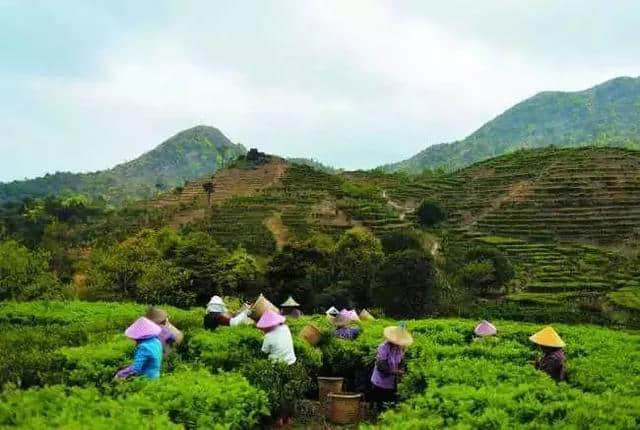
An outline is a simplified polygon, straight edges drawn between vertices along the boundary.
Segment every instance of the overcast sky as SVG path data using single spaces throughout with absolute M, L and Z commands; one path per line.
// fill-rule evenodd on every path
M 640 1 L 538 0 L 357 1 L 353 0 L 161 1 L 157 0 L 51 1 L 0 0 L 0 181 L 30 177 L 61 170 L 86 171 L 107 168 L 140 155 L 181 130 L 201 123 L 217 127 L 233 141 L 279 155 L 309 157 L 342 168 L 367 168 L 409 157 L 429 145 L 461 139 L 518 101 L 544 90 L 581 90 L 617 76 L 640 76 Z

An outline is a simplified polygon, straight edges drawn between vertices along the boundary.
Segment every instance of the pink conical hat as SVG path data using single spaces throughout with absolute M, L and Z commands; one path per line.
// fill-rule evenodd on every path
M 281 324 L 285 322 L 285 317 L 274 312 L 270 310 L 264 313 L 256 325 L 257 328 L 270 328 Z
M 333 322 L 335 326 L 341 327 L 348 324 L 352 321 L 351 317 L 351 313 L 349 311 L 343 310 L 334 318 Z
M 360 321 L 360 319 L 356 311 L 355 310 L 352 310 L 348 311 L 349 316 L 352 321 Z
M 478 324 L 474 330 L 474 334 L 481 337 L 497 335 L 497 331 L 496 327 L 487 321 L 483 320 Z
M 131 339 L 135 340 L 139 340 L 150 337 L 157 336 L 161 333 L 161 327 L 149 319 L 145 317 L 141 317 L 132 324 L 132 325 L 127 328 L 124 334 Z

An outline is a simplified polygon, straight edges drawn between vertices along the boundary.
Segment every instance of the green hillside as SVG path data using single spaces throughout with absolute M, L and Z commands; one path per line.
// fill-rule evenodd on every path
M 482 162 L 452 173 L 427 173 L 417 176 L 377 171 L 328 173 L 272 156 L 242 157 L 218 172 L 123 209 L 108 209 L 78 200 L 38 201 L 16 206 L 5 205 L 0 213 L 0 239 L 14 240 L 49 253 L 30 256 L 13 243 L 6 242 L 7 253 L 19 252 L 40 268 L 47 257 L 57 279 L 71 284 L 69 293 L 83 298 L 146 301 L 160 293 L 165 301 L 181 306 L 200 303 L 210 291 L 247 297 L 264 290 L 280 301 L 292 294 L 304 300 L 305 311 L 317 311 L 340 299 L 344 306 L 383 307 L 391 314 L 399 308 L 380 297 L 394 288 L 404 288 L 408 307 L 416 305 L 415 315 L 437 314 L 547 321 L 588 322 L 640 327 L 640 260 L 640 151 L 619 148 L 584 147 L 523 150 Z M 428 227 L 421 224 L 415 210 L 424 200 L 435 201 L 447 215 L 443 223 Z M 6 297 L 39 297 L 38 289 L 30 285 L 50 281 L 38 270 L 17 288 L 9 288 Z M 498 276 L 499 259 L 491 255 L 504 256 L 514 276 Z M 484 250 L 481 257 L 469 256 L 476 247 Z
M 119 204 L 126 200 L 134 200 L 149 197 L 161 191 L 184 185 L 185 181 L 202 177 L 213 172 L 221 165 L 246 152 L 243 146 L 234 144 L 216 128 L 204 126 L 198 126 L 179 133 L 152 150 L 133 160 L 116 166 L 107 170 L 89 173 L 80 173 L 60 172 L 33 179 L 0 184 L 0 203 L 50 195 L 83 194 L 93 198 L 104 198 L 110 203 Z
M 499 248 L 515 265 L 517 274 L 507 298 L 522 304 L 541 308 L 556 305 L 558 310 L 572 309 L 578 316 L 602 310 L 610 303 L 630 309 L 638 309 L 638 296 L 640 292 L 640 272 L 636 261 L 640 240 L 640 151 L 612 148 L 586 147 L 582 148 L 549 148 L 517 152 L 478 163 L 454 173 L 440 176 L 406 176 L 369 173 L 356 176 L 363 182 L 375 181 L 377 185 L 386 189 L 389 196 L 401 205 L 414 205 L 422 199 L 435 199 L 447 209 L 448 217 L 444 227 L 451 240 L 458 242 L 487 244 Z
M 525 148 L 536 148 L 552 145 L 560 147 L 594 145 L 640 147 L 640 78 L 621 77 L 603 83 L 587 90 L 575 92 L 542 92 L 514 106 L 480 128 L 464 140 L 430 146 L 416 155 L 404 161 L 384 166 L 384 170 L 395 171 L 419 172 L 425 169 L 462 167 L 485 159 Z

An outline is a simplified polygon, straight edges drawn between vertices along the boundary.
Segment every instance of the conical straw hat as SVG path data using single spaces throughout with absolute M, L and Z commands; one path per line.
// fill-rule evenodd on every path
M 149 319 L 145 317 L 141 317 L 132 324 L 132 325 L 127 328 L 124 334 L 131 339 L 136 340 L 140 340 L 146 338 L 157 336 L 161 333 L 161 327 Z
M 334 318 L 333 318 L 331 322 L 336 326 L 339 327 L 343 327 L 351 323 L 353 321 L 352 320 L 350 312 L 346 311 L 342 311 Z
M 497 331 L 496 327 L 492 324 L 485 320 L 483 320 L 476 326 L 474 330 L 474 334 L 481 337 L 497 335 Z
M 332 306 L 325 312 L 327 316 L 331 317 L 336 316 L 340 313 L 339 312 L 334 306 Z
M 360 321 L 360 319 L 356 311 L 354 310 L 350 310 L 349 312 L 348 310 L 349 318 L 353 321 Z
M 293 296 L 289 296 L 289 297 L 285 302 L 280 305 L 283 307 L 299 307 L 299 304 L 291 297 Z
M 401 327 L 395 326 L 390 326 L 385 328 L 383 333 L 386 340 L 396 345 L 401 346 L 410 346 L 413 342 L 413 338 L 411 334 L 405 329 Z
M 565 342 L 563 341 L 557 333 L 551 326 L 547 326 L 530 337 L 529 339 L 533 342 L 539 345 L 551 347 L 562 348 L 566 346 Z
M 145 316 L 152 321 L 157 324 L 161 324 L 167 320 L 168 316 L 167 312 L 159 308 L 155 307 L 150 307 L 145 315 Z
M 267 328 L 274 327 L 285 322 L 286 318 L 270 310 L 268 310 L 262 315 L 260 319 L 256 325 L 256 327 L 261 328 Z
M 361 320 L 370 321 L 375 320 L 375 318 L 365 309 L 364 309 L 359 313 L 361 314 L 359 316 Z

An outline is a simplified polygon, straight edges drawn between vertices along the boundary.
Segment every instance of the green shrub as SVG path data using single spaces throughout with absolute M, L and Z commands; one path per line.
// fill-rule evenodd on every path
M 416 250 L 420 251 L 424 249 L 421 236 L 416 231 L 410 230 L 396 232 L 396 230 L 385 234 L 380 237 L 380 240 L 385 253 L 390 254 L 401 251 L 410 250 Z
M 241 372 L 249 381 L 253 385 L 265 391 L 268 397 L 272 416 L 277 417 L 287 410 L 295 409 L 299 401 L 303 399 L 305 394 L 309 391 L 311 382 L 309 375 L 303 364 L 297 362 L 292 365 L 288 365 L 283 362 L 273 362 L 269 360 L 261 359 L 256 359 L 246 364 L 242 367 Z
M 49 255 L 42 251 L 32 251 L 15 241 L 0 242 L 0 300 L 26 300 L 60 298 L 62 290 L 60 283 L 49 270 Z
M 426 312 L 435 308 L 435 299 L 437 291 L 436 274 L 432 257 L 423 251 L 407 250 L 392 254 L 386 258 L 385 263 L 380 272 L 379 282 L 374 289 L 373 304 L 385 310 L 388 315 L 410 318 L 421 316 Z
M 514 277 L 515 273 L 513 267 L 508 259 L 501 251 L 496 248 L 485 246 L 475 246 L 468 250 L 465 255 L 466 264 L 461 272 L 460 276 L 465 286 L 482 294 L 486 294 L 490 289 L 497 289 L 503 286 Z
M 60 386 L 10 392 L 3 395 L 0 404 L 0 426 L 23 428 L 95 428 L 99 429 L 162 428 L 186 428 L 243 429 L 256 428 L 268 412 L 266 395 L 260 390 L 249 385 L 245 378 L 236 374 L 212 375 L 204 370 L 194 371 L 183 370 L 154 381 L 138 379 L 117 387 L 118 396 L 113 398 L 100 392 L 95 388 L 67 388 Z
M 418 218 L 419 224 L 429 227 L 435 226 L 446 219 L 446 213 L 439 203 L 432 201 L 424 200 L 426 201 L 422 201 L 416 210 L 416 214 Z
M 63 357 L 64 379 L 67 384 L 78 385 L 100 385 L 113 379 L 117 371 L 131 363 L 135 347 L 135 343 L 129 339 L 119 334 L 119 336 L 100 343 L 89 344 L 77 347 L 67 347 L 59 349 L 58 353 Z
M 74 429 L 87 428 L 103 430 L 116 429 L 128 430 L 133 428 L 150 429 L 177 429 L 182 427 L 172 423 L 168 416 L 160 411 L 154 411 L 157 406 L 149 399 L 139 397 L 125 402 L 102 395 L 96 388 L 67 388 L 58 385 L 41 389 L 33 389 L 25 391 L 14 391 L 2 395 L 0 403 L 0 428 L 21 428 L 38 429 L 63 428 Z
M 255 428 L 268 413 L 268 404 L 267 395 L 259 389 L 249 384 L 243 376 L 231 373 L 213 375 L 204 370 L 181 370 L 153 381 L 138 379 L 122 389 L 132 393 L 124 396 L 124 401 L 142 402 L 149 400 L 156 405 L 156 409 L 168 415 L 173 422 L 183 424 L 186 428 L 245 429 Z

